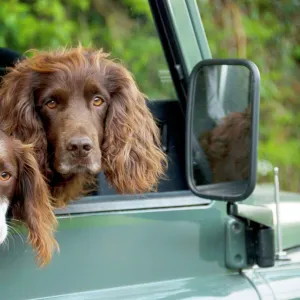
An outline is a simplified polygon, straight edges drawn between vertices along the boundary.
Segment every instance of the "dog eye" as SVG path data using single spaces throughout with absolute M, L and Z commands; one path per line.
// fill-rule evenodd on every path
M 46 101 L 46 106 L 51 109 L 53 109 L 57 107 L 57 102 L 54 100 L 53 99 L 49 100 L 47 103 Z
M 98 107 L 101 106 L 104 101 L 100 96 L 95 96 L 93 99 L 93 105 Z
M 11 175 L 10 174 L 6 172 L 2 172 L 0 175 L 0 180 L 2 181 L 6 181 L 10 179 L 11 177 Z

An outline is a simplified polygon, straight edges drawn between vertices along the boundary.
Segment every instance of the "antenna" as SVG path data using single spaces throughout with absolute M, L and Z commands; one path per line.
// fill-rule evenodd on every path
M 283 251 L 282 242 L 281 222 L 280 219 L 280 196 L 279 177 L 279 169 L 278 167 L 274 167 L 274 179 L 275 195 L 276 215 L 277 222 L 276 226 L 277 236 L 277 248 L 276 259 L 279 260 L 290 260 L 287 256 L 285 251 Z

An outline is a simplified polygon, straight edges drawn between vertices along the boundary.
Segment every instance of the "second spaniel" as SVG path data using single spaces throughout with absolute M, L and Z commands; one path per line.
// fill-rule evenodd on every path
M 28 240 L 37 253 L 37 262 L 42 266 L 49 262 L 55 249 L 58 249 L 58 245 L 54 238 L 54 233 L 57 223 L 49 198 L 48 188 L 40 171 L 37 163 L 34 157 L 31 145 L 26 145 L 17 140 L 6 135 L 4 132 L 0 131 L 0 245 L 5 241 L 8 233 L 8 227 L 6 217 L 8 210 L 10 209 L 14 218 L 21 221 L 25 224 L 29 231 Z

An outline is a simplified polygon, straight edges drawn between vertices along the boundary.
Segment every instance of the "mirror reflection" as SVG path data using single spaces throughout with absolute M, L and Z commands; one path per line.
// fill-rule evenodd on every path
M 192 139 L 194 178 L 197 187 L 214 183 L 239 183 L 239 193 L 244 192 L 240 189 L 246 189 L 247 181 L 249 174 L 251 142 L 251 130 L 252 124 L 250 96 L 251 72 L 247 67 L 240 65 L 209 65 L 203 66 L 197 76 L 194 99 L 193 116 L 193 135 Z

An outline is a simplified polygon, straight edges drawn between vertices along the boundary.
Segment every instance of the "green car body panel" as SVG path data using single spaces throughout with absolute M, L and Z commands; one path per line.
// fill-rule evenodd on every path
M 296 282 L 300 282 L 300 254 L 290 254 L 292 261 L 277 263 L 275 267 L 264 269 L 255 268 L 238 272 L 227 269 L 224 264 L 224 225 L 227 219 L 225 203 L 214 202 L 213 204 L 187 208 L 173 208 L 119 212 L 94 213 L 59 217 L 59 230 L 56 235 L 60 246 L 60 254 L 56 254 L 48 267 L 39 270 L 34 263 L 34 257 L 30 247 L 26 247 L 20 238 L 15 238 L 15 243 L 11 243 L 9 251 L 4 249 L 0 252 L 1 299 L 33 299 L 51 297 L 55 299 L 212 299 L 216 298 L 233 299 L 268 299 L 297 299 L 300 295 L 300 289 Z M 300 236 L 296 233 L 300 225 L 300 221 L 283 226 L 284 247 L 290 247 L 296 242 L 300 243 Z M 264 195 L 266 191 L 255 191 L 253 195 L 247 202 L 263 201 L 267 204 L 273 204 L 272 190 L 268 188 L 269 196 Z M 300 206 L 300 195 L 282 195 L 282 202 L 291 205 Z M 188 192 L 182 192 L 182 201 L 191 196 Z M 273 292 L 278 294 L 279 298 L 268 298 Z M 295 236 L 287 235 L 286 232 L 294 232 Z M 294 298 L 287 298 L 286 295 L 293 295 Z
M 288 251 L 289 261 L 277 261 L 274 267 L 263 269 L 255 267 L 239 271 L 225 268 L 225 225 L 228 219 L 225 202 L 208 201 L 195 196 L 189 191 L 178 191 L 145 195 L 132 199 L 128 196 L 88 197 L 57 212 L 59 227 L 56 235 L 60 248 L 60 253 L 55 254 L 50 264 L 41 270 L 36 266 L 32 249 L 24 243 L 25 235 L 21 236 L 15 235 L 8 248 L 0 247 L 0 300 L 42 299 L 163 299 L 238 299 L 300 299 L 300 194 L 281 192 L 282 232 L 284 248 L 299 247 Z M 197 2 L 186 0 L 170 0 L 165 2 L 174 26 L 174 32 L 185 62 L 185 68 L 189 73 L 196 62 L 211 56 L 199 14 L 195 12 Z M 257 186 L 251 197 L 242 203 L 267 206 L 275 212 L 274 192 L 272 186 Z

